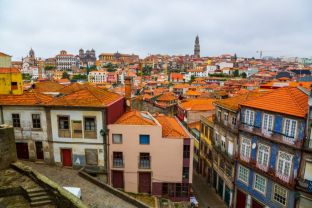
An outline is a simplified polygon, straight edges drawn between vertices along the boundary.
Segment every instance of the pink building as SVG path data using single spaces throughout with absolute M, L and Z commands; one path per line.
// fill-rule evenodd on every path
M 153 116 L 147 112 L 131 111 L 126 113 L 113 124 L 109 124 L 109 145 L 110 181 L 111 185 L 117 188 L 123 189 L 127 192 L 139 193 L 148 193 L 153 195 L 167 197 L 174 201 L 189 200 L 190 186 L 192 182 L 193 158 L 193 138 L 176 118 L 162 115 Z

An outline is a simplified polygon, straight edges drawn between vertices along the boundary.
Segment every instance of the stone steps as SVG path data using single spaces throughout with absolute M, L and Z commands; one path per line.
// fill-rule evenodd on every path
M 53 203 L 50 197 L 46 191 L 42 188 L 41 187 L 37 187 L 37 188 L 27 190 L 28 195 L 30 199 L 30 203 L 31 207 L 43 207 L 45 205 L 49 205 L 53 204 Z

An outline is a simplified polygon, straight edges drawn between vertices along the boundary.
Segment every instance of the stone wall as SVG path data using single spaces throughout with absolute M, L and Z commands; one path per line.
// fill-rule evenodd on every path
M 0 170 L 5 169 L 9 167 L 10 163 L 15 162 L 17 158 L 16 151 L 15 139 L 14 134 L 13 128 L 9 126 L 1 125 L 0 126 Z

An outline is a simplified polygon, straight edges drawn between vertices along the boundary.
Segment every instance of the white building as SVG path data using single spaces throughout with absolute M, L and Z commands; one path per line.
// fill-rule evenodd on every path
M 71 55 L 73 54 L 68 54 L 65 50 L 61 50 L 63 51 L 60 51 L 60 54 L 56 55 L 56 65 L 57 69 L 62 70 L 71 70 L 75 68 L 79 68 L 80 61 L 78 56 Z
M 94 83 L 102 83 L 107 82 L 107 76 L 108 78 L 107 71 L 105 70 L 98 70 L 96 71 L 90 71 L 88 77 L 88 81 Z
M 234 64 L 231 62 L 220 62 L 215 64 L 220 67 L 218 68 L 222 70 L 224 68 L 233 68 Z

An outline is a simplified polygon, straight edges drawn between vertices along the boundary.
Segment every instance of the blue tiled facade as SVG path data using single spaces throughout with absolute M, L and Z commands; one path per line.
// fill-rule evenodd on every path
M 251 143 L 249 161 L 242 161 L 241 159 L 237 159 L 235 184 L 237 189 L 247 194 L 252 198 L 255 199 L 263 205 L 263 207 L 278 208 L 287 207 L 291 208 L 295 206 L 295 179 L 299 173 L 299 169 L 301 157 L 301 145 L 304 138 L 305 126 L 306 121 L 302 118 L 297 118 L 285 115 L 277 114 L 273 112 L 266 112 L 256 109 L 248 108 L 254 112 L 253 117 L 253 122 L 252 124 L 244 122 L 247 108 L 243 107 L 241 109 L 241 121 L 238 144 L 239 148 L 238 153 L 238 158 L 240 158 L 241 140 L 242 137 L 250 139 Z M 292 155 L 290 174 L 288 183 L 276 176 L 277 165 L 278 161 L 279 151 L 282 151 Z M 258 147 L 260 143 L 269 146 L 269 157 L 267 170 L 262 170 L 256 165 L 257 161 Z M 296 121 L 296 132 L 294 137 L 286 137 L 291 139 L 293 144 L 283 140 L 285 134 L 283 130 L 286 118 L 288 118 Z M 287 190 L 286 206 L 284 206 L 278 202 L 275 201 L 273 197 L 273 187 L 275 183 Z M 266 178 L 266 188 L 265 195 L 254 189 L 254 177 L 255 173 Z M 262 129 L 263 125 L 263 118 L 264 112 L 273 116 L 273 128 L 269 135 L 264 133 Z M 241 165 L 249 169 L 248 185 L 240 180 L 238 178 L 238 166 Z

